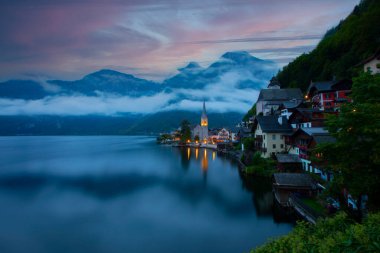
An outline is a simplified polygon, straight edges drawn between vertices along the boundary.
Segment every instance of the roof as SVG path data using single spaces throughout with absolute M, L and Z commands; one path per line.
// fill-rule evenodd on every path
M 203 105 L 202 115 L 201 118 L 203 119 L 207 119 L 207 115 L 206 110 L 205 102 L 204 100 Z
M 322 114 L 323 112 L 318 109 L 314 108 L 297 108 L 296 111 L 297 111 L 304 117 L 309 119 L 313 119 L 313 113 L 318 113 Z
M 273 175 L 275 182 L 275 184 L 284 186 L 303 187 L 311 188 L 315 188 L 315 184 L 313 180 L 309 174 L 297 173 L 276 173 Z
M 317 144 L 324 143 L 335 143 L 336 141 L 336 139 L 332 136 L 328 134 L 314 134 L 313 136 L 315 141 Z
M 380 48 L 378 48 L 374 54 L 366 59 L 357 65 L 364 65 L 371 61 L 375 59 L 380 60 Z
M 280 163 L 301 163 L 301 161 L 298 155 L 292 154 L 276 154 L 277 161 Z
M 313 93 L 311 92 L 316 89 L 317 93 L 335 90 L 342 90 L 351 89 L 352 83 L 352 81 L 348 79 L 344 79 L 340 80 L 336 80 L 320 82 L 311 82 L 308 88 L 307 94 Z M 340 85 L 340 89 L 339 87 Z
M 332 90 L 332 85 L 336 84 L 335 83 L 335 81 L 326 81 L 322 82 L 311 82 L 309 86 L 307 94 L 308 93 L 310 93 L 311 89 L 315 89 L 319 92 L 323 91 L 327 91 Z
M 302 128 L 302 130 L 306 133 L 311 136 L 318 135 L 327 135 L 329 134 L 327 130 L 322 127 L 313 127 L 309 128 Z
M 296 108 L 302 104 L 304 102 L 300 100 L 290 100 L 292 101 L 288 101 L 282 102 L 283 107 L 287 109 L 291 109 Z
M 302 91 L 298 88 L 291 88 L 289 89 L 262 89 L 259 94 L 258 101 L 274 101 L 272 100 L 284 101 L 288 100 L 297 99 L 302 100 L 303 98 Z
M 286 121 L 282 124 L 281 125 L 278 121 L 278 116 L 272 115 L 265 116 L 261 115 L 257 115 L 256 119 L 261 128 L 263 132 L 270 133 L 292 133 L 292 128 L 290 124 Z

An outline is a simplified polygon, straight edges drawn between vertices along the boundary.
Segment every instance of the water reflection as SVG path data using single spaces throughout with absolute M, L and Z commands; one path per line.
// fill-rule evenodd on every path
M 0 224 L 0 247 L 3 252 L 62 252 L 62 247 L 68 252 L 107 252 L 111 253 L 126 252 L 175 252 L 181 249 L 184 253 L 207 252 L 246 252 L 273 237 L 285 234 L 291 229 L 292 225 L 279 223 L 271 217 L 270 190 L 266 184 L 239 176 L 236 164 L 210 150 L 189 148 L 176 148 L 156 145 L 153 138 L 119 137 L 17 137 L 0 139 Z
M 201 162 L 201 166 L 202 170 L 204 173 L 207 172 L 208 168 L 208 160 L 207 153 L 207 149 L 204 149 L 203 153 L 203 157 Z

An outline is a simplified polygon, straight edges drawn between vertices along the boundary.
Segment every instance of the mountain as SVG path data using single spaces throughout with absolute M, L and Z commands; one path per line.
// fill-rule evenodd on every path
M 55 80 L 42 81 L 22 80 L 11 80 L 0 84 L 0 106 L 2 110 L 0 114 L 0 135 L 31 134 L 147 134 L 176 129 L 182 119 L 187 119 L 193 124 L 199 123 L 200 112 L 203 100 L 206 100 L 210 121 L 210 127 L 233 127 L 241 120 L 244 110 L 248 109 L 257 96 L 259 91 L 278 70 L 274 62 L 259 59 L 246 52 L 240 51 L 226 53 L 206 68 L 195 62 L 189 62 L 185 67 L 177 69 L 179 73 L 159 83 L 139 78 L 132 75 L 106 69 L 89 74 L 78 80 L 73 81 Z
M 237 88 L 243 88 L 260 89 L 272 76 L 277 70 L 277 65 L 271 61 L 262 60 L 252 56 L 248 52 L 242 51 L 237 51 L 235 52 L 227 52 L 217 61 L 206 68 L 202 68 L 198 63 L 194 62 L 189 63 L 186 67 L 178 69 L 179 73 L 163 82 L 163 87 L 173 89 L 177 88 L 192 89 L 201 89 L 210 84 L 220 82 L 225 74 L 230 73 L 235 73 L 238 77 L 236 84 Z
M 277 78 L 283 87 L 299 87 L 305 91 L 309 85 L 311 81 L 320 81 L 331 80 L 334 76 L 338 79 L 351 78 L 356 75 L 361 68 L 358 64 L 373 54 L 380 46 L 380 1 L 376 0 L 363 0 L 360 4 L 356 6 L 350 15 L 337 26 L 328 31 L 315 49 L 309 53 L 300 56 L 286 66 L 278 73 Z
M 45 98 L 43 97 L 50 95 L 50 92 L 49 92 L 38 82 L 30 80 L 12 80 L 1 83 L 0 84 L 0 98 L 19 99 L 23 99 L 28 100 Z
M 50 81 L 47 82 L 53 85 L 57 85 L 61 89 L 63 93 L 70 94 L 79 93 L 88 96 L 96 96 L 100 93 L 106 93 L 115 94 L 123 96 L 127 95 L 134 97 L 145 95 L 153 95 L 161 90 L 160 84 L 135 77 L 132 75 L 123 73 L 112 70 L 104 70 L 101 70 L 86 76 L 80 80 L 74 81 L 62 81 L 58 80 Z

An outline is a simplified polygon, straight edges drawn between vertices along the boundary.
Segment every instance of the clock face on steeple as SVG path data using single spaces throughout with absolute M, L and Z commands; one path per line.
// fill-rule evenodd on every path
M 201 126 L 208 126 L 208 119 L 206 118 L 202 118 L 201 121 Z

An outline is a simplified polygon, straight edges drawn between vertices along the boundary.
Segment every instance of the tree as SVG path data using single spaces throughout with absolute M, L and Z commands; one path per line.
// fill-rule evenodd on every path
M 181 136 L 180 138 L 182 143 L 184 143 L 191 139 L 191 132 L 190 125 L 189 121 L 185 120 L 184 119 L 181 123 Z
M 380 206 L 380 105 L 380 74 L 372 75 L 369 73 L 361 73 L 359 77 L 353 79 L 352 96 L 353 102 L 342 105 L 339 116 L 330 116 L 327 121 L 327 127 L 329 131 L 336 139 L 336 143 L 331 143 L 319 145 L 314 152 L 315 158 L 325 160 L 334 172 L 335 171 L 334 175 L 348 191 L 360 201 L 362 195 L 368 195 L 370 207 L 377 210 Z

